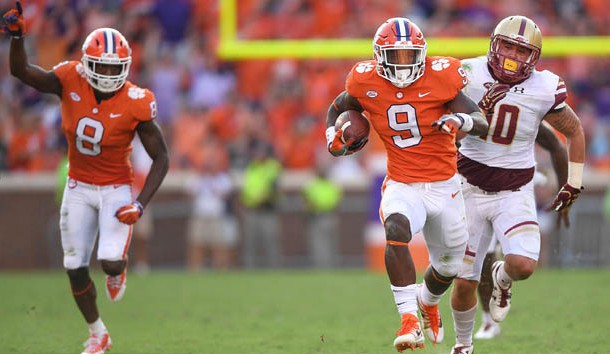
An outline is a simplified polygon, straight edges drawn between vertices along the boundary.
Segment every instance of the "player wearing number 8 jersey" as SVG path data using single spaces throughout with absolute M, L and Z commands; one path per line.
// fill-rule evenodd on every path
M 476 290 L 487 249 L 493 233 L 498 238 L 505 256 L 505 262 L 495 262 L 492 268 L 493 289 L 490 310 L 491 317 L 498 323 L 504 319 L 510 307 L 512 281 L 527 279 L 536 269 L 540 248 L 540 231 L 538 227 L 533 187 L 534 165 L 534 146 L 542 119 L 565 135 L 568 141 L 568 178 L 553 202 L 552 209 L 565 214 L 581 189 L 585 147 L 584 135 L 579 119 L 565 101 L 567 96 L 566 85 L 558 76 L 548 71 L 536 71 L 535 66 L 541 53 L 542 41 L 540 30 L 533 21 L 523 16 L 510 16 L 500 21 L 492 34 L 487 58 L 483 57 L 463 60 L 462 65 L 471 81 L 463 91 L 480 104 L 489 122 L 489 132 L 480 136 L 466 136 L 461 141 L 458 169 L 464 180 L 463 188 L 469 232 L 469 238 L 463 264 L 452 293 L 452 306 L 457 342 L 452 353 L 461 354 L 473 353 L 472 336 L 477 303 Z
M 418 308 L 421 313 L 424 332 L 435 344 L 443 340 L 443 329 L 438 306 L 442 295 L 450 286 L 460 267 L 467 239 L 463 200 L 457 175 L 455 137 L 457 130 L 477 135 L 484 133 L 488 126 L 476 103 L 461 92 L 467 80 L 458 60 L 447 57 L 426 57 L 427 46 L 423 35 L 415 24 L 406 18 L 391 18 L 380 26 L 373 39 L 375 59 L 357 63 L 348 75 L 345 91 L 338 95 L 327 111 L 327 140 L 329 152 L 335 156 L 357 152 L 363 145 L 356 142 L 342 143 L 340 130 L 335 132 L 335 122 L 339 114 L 346 110 L 366 111 L 372 126 L 383 142 L 387 153 L 387 176 L 383 186 L 380 214 L 386 233 L 385 263 L 398 312 L 401 317 L 401 326 L 393 345 L 399 352 L 423 346 L 424 339 L 418 318 Z M 423 231 L 430 255 L 430 263 L 421 286 L 417 287 L 415 269 L 408 246 L 413 234 Z
M 109 99 L 98 102 L 87 80 L 82 62 L 71 61 L 58 64 L 53 70 L 63 87 L 62 104 L 62 128 L 68 140 L 70 165 L 69 177 L 81 182 L 98 185 L 131 184 L 133 180 L 133 173 L 130 162 L 131 144 L 139 122 L 151 122 L 156 116 L 156 101 L 153 93 L 126 81 L 123 88 Z
M 68 141 L 69 179 L 63 195 L 60 224 L 64 263 L 69 278 L 74 299 L 89 327 L 89 336 L 82 354 L 102 354 L 112 346 L 108 332 L 98 313 L 95 286 L 89 274 L 89 263 L 98 232 L 99 236 L 97 256 L 106 275 L 106 292 L 112 301 L 119 301 L 124 293 L 126 285 L 127 252 L 130 244 L 132 226 L 138 219 L 160 185 L 168 170 L 168 153 L 164 138 L 154 119 L 156 115 L 156 102 L 153 94 L 126 81 L 131 61 L 131 51 L 128 43 L 119 31 L 103 27 L 92 32 L 84 42 L 82 62 L 65 62 L 48 71 L 29 63 L 24 47 L 25 24 L 21 4 L 17 2 L 16 7 L 3 15 L 4 30 L 12 36 L 9 59 L 11 74 L 41 92 L 55 94 L 61 98 L 62 128 Z M 136 198 L 132 200 L 131 187 L 133 175 L 129 159 L 132 139 L 136 133 L 153 161 L 144 186 Z

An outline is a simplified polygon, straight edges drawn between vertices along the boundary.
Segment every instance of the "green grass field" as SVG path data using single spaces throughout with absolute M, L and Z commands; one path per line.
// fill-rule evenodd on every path
M 126 295 L 121 302 L 111 304 L 104 294 L 102 273 L 95 273 L 100 311 L 114 342 L 112 354 L 162 353 L 167 354 L 207 353 L 314 354 L 364 354 L 395 353 L 392 344 L 399 322 L 386 276 L 359 270 L 339 271 L 286 271 L 207 273 L 154 272 L 146 276 L 130 275 Z M 610 353 L 610 303 L 607 299 L 610 292 L 610 270 L 588 270 L 552 271 L 541 270 L 529 280 L 515 285 L 512 311 L 502 326 L 503 333 L 496 340 L 475 342 L 476 353 Z M 67 277 L 61 272 L 45 273 L 0 273 L 0 353 L 33 354 L 80 353 L 87 329 L 70 295 Z M 442 301 L 442 311 L 445 321 L 445 342 L 435 346 L 429 343 L 418 353 L 449 353 L 454 337 L 447 296 Z

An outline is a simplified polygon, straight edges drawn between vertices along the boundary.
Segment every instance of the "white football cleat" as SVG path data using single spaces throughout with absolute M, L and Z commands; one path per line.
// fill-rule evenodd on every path
M 497 322 L 503 321 L 506 317 L 510 309 L 511 303 L 511 289 L 510 285 L 507 289 L 503 289 L 499 284 L 496 277 L 498 270 L 499 272 L 500 267 L 504 267 L 504 261 L 496 261 L 492 267 L 492 277 L 493 289 L 492 294 L 489 305 L 490 305 L 490 314 L 493 320 Z
M 394 346 L 398 352 L 402 352 L 407 349 L 413 350 L 417 348 L 424 348 L 424 337 L 420 327 L 419 319 L 415 315 L 408 313 L 401 315 L 401 328 L 396 333 L 397 336 L 393 343 Z
M 438 308 L 438 304 L 434 305 L 426 305 L 422 302 L 421 297 L 421 287 L 424 286 L 420 284 L 417 288 L 417 305 L 422 317 L 423 330 L 426 336 L 430 340 L 435 344 L 442 342 L 444 337 L 444 332 L 443 325 L 440 313 Z
M 452 350 L 451 354 L 472 354 L 474 353 L 474 349 L 473 345 L 469 345 L 469 346 L 458 343 L 452 348 Z
M 102 334 L 103 335 L 97 336 L 92 333 L 84 344 L 85 348 L 81 354 L 104 354 L 106 350 L 109 350 L 112 346 L 112 342 L 107 331 Z
M 483 322 L 481 326 L 474 336 L 474 339 L 480 340 L 481 339 L 490 339 L 494 338 L 500 334 L 501 330 L 500 325 L 497 323 L 493 321 L 488 321 L 490 322 Z

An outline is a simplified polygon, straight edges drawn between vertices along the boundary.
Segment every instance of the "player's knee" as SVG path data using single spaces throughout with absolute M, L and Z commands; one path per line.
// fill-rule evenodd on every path
M 507 256 L 508 269 L 510 269 L 509 274 L 514 280 L 523 280 L 529 278 L 534 272 L 537 267 L 537 262 L 534 260 L 527 257 L 517 256 L 509 257 Z
M 451 282 L 452 279 L 456 277 L 459 272 L 461 268 L 461 263 L 459 262 L 451 261 L 451 259 L 442 258 L 434 263 L 434 267 L 432 269 L 436 278 L 446 281 Z
M 430 267 L 433 273 L 435 278 L 439 279 L 439 281 L 446 282 L 451 282 L 457 275 L 460 269 L 460 264 L 457 264 L 441 262 L 438 268 L 434 267 Z
M 79 291 L 87 287 L 91 281 L 88 267 L 82 267 L 74 269 L 68 269 L 67 274 L 70 280 L 71 286 L 75 291 Z
M 83 257 L 75 254 L 73 255 L 65 255 L 64 258 L 63 262 L 64 264 L 64 268 L 68 270 L 72 270 L 84 267 L 88 267 L 88 264 L 84 264 L 83 261 Z
M 471 280 L 460 278 L 456 278 L 453 283 L 454 285 L 451 295 L 451 306 L 453 310 L 460 311 L 467 311 L 471 309 L 476 306 L 477 302 L 477 294 L 476 296 L 477 283 L 475 280 Z
M 102 260 L 101 263 L 103 271 L 108 275 L 112 276 L 116 276 L 121 274 L 126 265 L 126 262 L 122 260 L 116 261 Z
M 410 229 L 410 223 L 407 217 L 401 214 L 392 214 L 385 220 L 384 225 L 385 232 L 387 241 L 393 241 L 406 243 L 410 242 L 412 237 Z
M 461 278 L 456 278 L 453 283 L 454 287 L 453 293 L 454 291 L 455 296 L 461 299 L 466 299 L 476 297 L 476 291 L 478 283 L 474 280 L 463 279 Z

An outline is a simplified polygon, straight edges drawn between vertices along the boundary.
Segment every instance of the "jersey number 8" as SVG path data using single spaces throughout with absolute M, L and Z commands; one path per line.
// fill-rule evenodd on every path
M 101 152 L 101 147 L 100 143 L 102 139 L 104 128 L 101 122 L 88 117 L 82 117 L 79 121 L 76 128 L 76 147 L 79 152 L 85 155 L 92 156 L 98 156 Z

